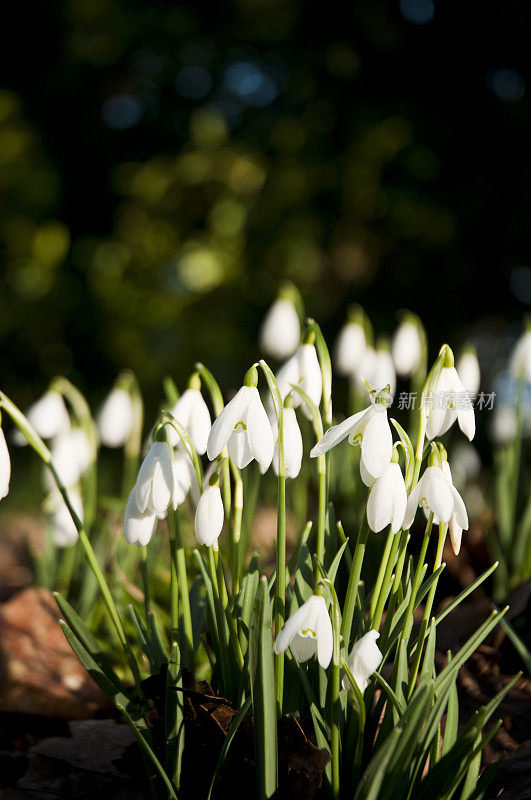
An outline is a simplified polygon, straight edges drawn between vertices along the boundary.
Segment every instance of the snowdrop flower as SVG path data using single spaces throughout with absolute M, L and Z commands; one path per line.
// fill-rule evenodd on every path
M 449 523 L 454 514 L 454 527 L 459 526 L 463 529 L 468 529 L 468 517 L 464 503 L 460 495 L 439 464 L 437 455 L 432 452 L 428 467 L 409 495 L 403 526 L 404 531 L 409 529 L 413 522 L 418 506 L 429 510 L 440 522 Z
M 420 323 L 414 315 L 408 313 L 397 329 L 393 338 L 392 347 L 392 357 L 397 374 L 402 377 L 410 377 L 418 368 L 421 362 L 423 351 L 423 344 L 419 327 Z
M 101 405 L 97 415 L 97 422 L 100 438 L 103 445 L 112 448 L 124 447 L 132 431 L 134 416 L 132 399 L 128 391 L 119 387 L 112 389 Z
M 467 392 L 473 396 L 477 395 L 480 387 L 481 374 L 477 355 L 473 349 L 467 347 L 463 352 L 458 361 L 456 367 L 457 374 Z
M 54 439 L 51 449 L 52 461 L 62 483 L 67 488 L 71 488 L 77 483 L 94 460 L 94 450 L 85 431 L 81 428 L 73 428 L 63 432 Z M 45 484 L 50 490 L 55 484 L 48 470 L 45 470 Z
M 339 374 L 347 377 L 355 374 L 358 370 L 365 354 L 367 347 L 364 319 L 364 312 L 359 306 L 349 315 L 349 319 L 340 331 L 335 344 L 335 360 L 336 368 Z
M 224 511 L 219 484 L 217 481 L 205 489 L 200 498 L 197 507 L 195 517 L 195 532 L 198 543 L 208 546 L 214 545 L 217 541 L 222 530 L 224 521 Z
M 300 471 L 303 453 L 303 445 L 301 432 L 299 427 L 294 408 L 290 405 L 285 405 L 292 402 L 290 395 L 285 402 L 283 412 L 283 433 L 285 474 L 287 478 L 296 478 Z M 278 424 L 275 416 L 271 422 L 275 444 L 273 459 L 273 468 L 276 475 L 278 475 L 279 469 L 279 457 Z
M 167 442 L 155 441 L 151 446 L 140 468 L 135 489 L 137 508 L 142 515 L 147 511 L 159 517 L 165 513 L 172 498 L 174 489 L 173 484 L 173 472 L 172 457 Z
M 30 406 L 26 412 L 26 417 L 39 436 L 43 439 L 51 439 L 64 433 L 70 428 L 70 420 L 66 406 L 60 393 L 56 391 L 47 391 L 40 399 Z M 19 445 L 23 446 L 27 444 L 25 437 L 17 430 L 14 436 L 14 441 Z
M 454 510 L 450 518 L 448 528 L 453 551 L 456 556 L 460 553 L 462 534 L 463 530 L 468 528 L 468 517 L 465 506 L 458 492 L 454 487 L 453 483 L 451 470 L 447 460 L 443 460 L 442 469 L 454 495 L 455 503 Z
M 265 472 L 269 466 L 273 457 L 274 445 L 273 435 L 267 414 L 262 404 L 257 387 L 258 376 L 256 368 L 252 367 L 246 374 L 245 383 L 230 402 L 225 407 L 215 421 L 208 436 L 207 453 L 209 460 L 216 458 L 227 445 L 230 458 L 241 470 L 254 459 L 259 463 L 261 471 Z
M 276 377 L 282 399 L 283 401 L 291 391 L 295 408 L 301 406 L 306 418 L 311 419 L 312 415 L 300 395 L 296 392 L 292 392 L 293 385 L 299 386 L 308 396 L 315 406 L 319 407 L 323 389 L 321 368 L 313 342 L 313 334 L 309 333 L 306 340 L 280 369 Z
M 370 383 L 379 389 L 389 385 L 389 393 L 393 398 L 396 387 L 396 373 L 394 363 L 386 343 L 382 343 L 377 349 L 375 353 L 374 361 Z
M 211 420 L 208 408 L 200 390 L 200 379 L 198 375 L 193 375 L 190 381 L 189 386 L 179 399 L 171 411 L 172 415 L 188 432 L 196 451 L 202 456 L 206 451 L 208 438 L 211 428 Z M 168 425 L 169 440 L 173 447 L 178 445 L 181 440 L 176 430 Z
M 452 351 L 446 345 L 446 353 L 444 364 L 436 381 L 430 387 L 430 378 L 427 383 L 426 400 L 428 407 L 426 434 L 430 440 L 447 432 L 457 418 L 460 428 L 470 441 L 475 437 L 475 419 L 473 407 L 468 394 L 455 369 Z
M 318 662 L 325 670 L 328 666 L 332 657 L 333 641 L 332 625 L 323 596 L 313 595 L 296 611 L 291 615 L 276 638 L 274 649 L 276 654 L 283 653 L 289 646 L 294 657 L 300 662 L 306 661 L 317 651 Z
M 0 500 L 7 496 L 9 489 L 11 470 L 11 465 L 9 453 L 3 430 L 0 426 Z
M 524 377 L 526 381 L 531 382 L 531 327 L 522 334 L 513 351 L 510 362 L 510 373 L 518 380 Z
M 363 463 L 364 474 L 368 473 L 374 478 L 378 478 L 389 463 L 392 453 L 392 436 L 387 417 L 387 404 L 389 397 L 388 390 L 384 389 L 376 394 L 373 401 L 369 407 L 349 417 L 341 423 L 330 428 L 310 452 L 311 457 L 322 455 L 347 437 L 350 444 L 355 445 L 361 445 L 361 456 Z
M 260 348 L 266 353 L 279 360 L 287 358 L 294 352 L 299 344 L 301 332 L 299 318 L 295 307 L 292 301 L 286 297 L 280 297 L 271 306 L 263 322 L 259 336 Z
M 356 683 L 362 694 L 368 686 L 368 680 L 372 674 L 376 671 L 382 661 L 383 655 L 377 646 L 376 641 L 380 635 L 378 631 L 374 630 L 370 630 L 360 639 L 354 645 L 348 660 L 349 668 Z M 350 682 L 344 677 L 342 686 L 346 689 L 350 689 Z
M 392 458 L 378 478 L 373 482 L 367 505 L 367 518 L 370 529 L 378 533 L 389 524 L 393 533 L 399 531 L 402 525 L 407 505 L 407 493 L 403 476 L 398 461 L 398 455 L 395 449 Z
M 365 381 L 372 385 L 376 385 L 375 379 L 378 362 L 376 351 L 372 347 L 367 346 L 354 377 L 354 385 L 359 388 L 365 388 Z
M 173 473 L 173 481 L 172 504 L 174 511 L 183 503 L 192 487 L 195 477 L 192 461 L 187 453 L 179 449 L 174 452 L 172 463 Z
M 157 515 L 147 507 L 145 511 L 140 510 L 137 503 L 137 491 L 135 486 L 129 496 L 124 515 L 124 535 L 127 542 L 140 547 L 148 544 L 152 537 L 157 523 Z
M 78 541 L 78 532 L 75 525 L 69 510 L 61 495 L 57 492 L 55 500 L 55 507 L 51 516 L 51 529 L 54 542 L 60 548 L 72 546 Z M 72 507 L 81 521 L 83 521 L 83 505 L 81 496 L 79 492 L 75 490 L 70 490 L 68 494 Z

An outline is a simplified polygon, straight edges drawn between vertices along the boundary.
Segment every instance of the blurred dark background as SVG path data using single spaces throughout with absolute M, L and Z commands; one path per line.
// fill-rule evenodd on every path
M 291 278 L 302 291 L 308 310 L 332 340 L 352 300 L 363 304 L 379 333 L 393 333 L 397 309 L 407 307 L 422 315 L 434 350 L 445 340 L 456 346 L 468 337 L 484 342 L 490 358 L 493 336 L 515 337 L 531 300 L 528 229 L 531 212 L 530 117 L 528 58 L 531 9 L 521 2 L 470 4 L 437 0 L 366 0 L 345 4 L 304 3 L 300 0 L 242 0 L 225 3 L 116 0 L 3 0 L 0 84 L 0 372 L 2 388 L 24 406 L 34 399 L 54 374 L 65 374 L 97 400 L 124 365 L 135 370 L 151 404 L 159 398 L 161 376 L 170 372 L 182 383 L 197 358 L 206 362 L 227 386 L 256 358 L 256 333 L 281 279 Z

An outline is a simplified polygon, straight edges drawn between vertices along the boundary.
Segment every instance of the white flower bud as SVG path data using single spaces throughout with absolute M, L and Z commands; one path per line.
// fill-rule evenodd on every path
M 196 451 L 201 455 L 205 453 L 211 428 L 210 413 L 201 393 L 198 389 L 189 388 L 181 396 L 171 411 L 173 416 L 188 432 Z M 174 428 L 168 425 L 168 432 L 170 441 L 173 446 L 177 446 L 181 441 L 177 432 Z
M 167 443 L 155 441 L 151 446 L 140 468 L 135 489 L 137 506 L 142 514 L 147 511 L 160 517 L 165 513 L 173 494 L 173 469 L 171 453 Z
M 222 531 L 224 520 L 224 510 L 219 485 L 213 485 L 206 488 L 200 498 L 197 507 L 195 517 L 195 529 L 196 537 L 199 543 L 209 546 L 213 545 L 217 540 Z
M 131 396 L 125 389 L 115 388 L 108 395 L 102 404 L 97 415 L 97 423 L 102 444 L 111 448 L 124 447 L 132 431 L 134 414 Z
M 397 373 L 402 377 L 409 377 L 419 366 L 422 355 L 422 344 L 418 328 L 414 322 L 406 320 L 400 324 L 395 333 L 392 344 L 392 356 Z
M 11 466 L 9 453 L 2 427 L 0 430 L 0 501 L 8 494 L 11 474 Z
M 56 546 L 63 548 L 74 545 L 78 539 L 78 532 L 68 508 L 61 495 L 57 491 L 55 501 L 55 507 L 50 519 L 52 536 Z M 83 504 L 81 496 L 79 492 L 71 489 L 68 494 L 72 507 L 81 521 L 83 521 Z
M 288 357 L 296 350 L 300 340 L 300 324 L 298 315 L 293 303 L 286 299 L 278 299 L 271 306 L 263 322 L 259 337 L 260 348 L 266 353 L 280 360 Z
M 129 496 L 124 515 L 124 535 L 127 542 L 138 546 L 144 546 L 148 544 L 152 537 L 157 523 L 157 515 L 148 508 L 143 512 L 138 508 L 137 499 L 136 487 L 134 487 Z
M 363 326 L 358 322 L 347 322 L 340 331 L 335 346 L 335 362 L 338 373 L 346 377 L 355 375 L 362 362 L 367 348 L 365 332 Z
M 473 396 L 477 395 L 480 387 L 481 376 L 479 364 L 477 357 L 474 351 L 466 350 L 460 357 L 456 365 L 456 369 L 458 376 L 467 392 Z
M 383 656 L 376 643 L 380 635 L 378 631 L 374 630 L 370 630 L 359 640 L 354 645 L 348 660 L 350 670 L 355 681 L 362 694 L 367 687 L 369 678 L 378 668 L 382 660 Z M 344 688 L 348 689 L 351 683 L 344 677 L 343 682 Z

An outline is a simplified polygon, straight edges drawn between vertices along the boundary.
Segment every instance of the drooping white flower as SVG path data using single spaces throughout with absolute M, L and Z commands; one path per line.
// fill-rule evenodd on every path
M 354 378 L 353 382 L 355 387 L 365 389 L 365 381 L 376 387 L 376 383 L 375 379 L 378 362 L 376 351 L 373 347 L 367 346 L 359 364 L 358 368 L 354 374 Z
M 106 446 L 112 448 L 124 447 L 132 431 L 134 417 L 133 404 L 130 394 L 125 389 L 117 387 L 111 390 L 103 402 L 97 414 L 97 423 L 101 442 Z
M 224 509 L 219 484 L 208 485 L 203 492 L 198 503 L 195 516 L 195 532 L 197 540 L 201 544 L 209 546 L 213 545 L 218 539 L 223 527 L 224 519 Z
M 430 458 L 430 464 L 409 495 L 403 526 L 404 531 L 411 527 L 418 507 L 422 507 L 429 510 L 440 522 L 449 523 L 455 513 L 454 523 L 464 529 L 468 529 L 468 517 L 464 503 L 459 493 L 455 488 L 441 467 Z
M 135 489 L 137 506 L 140 513 L 149 512 L 159 517 L 165 513 L 172 498 L 173 492 L 173 472 L 172 457 L 167 443 L 155 441 L 151 446 L 141 465 L 139 472 Z
M 523 377 L 526 381 L 531 382 L 531 329 L 527 329 L 522 335 L 518 341 L 513 351 L 510 361 L 510 372 L 518 381 Z
M 185 501 L 195 479 L 195 475 L 192 462 L 188 454 L 182 450 L 178 449 L 174 452 L 172 465 L 173 469 L 173 482 L 172 505 L 174 510 Z
M 335 360 L 336 368 L 339 374 L 347 377 L 355 375 L 361 364 L 367 348 L 366 337 L 364 327 L 361 320 L 357 319 L 353 319 L 348 321 L 340 331 L 335 344 Z
M 448 523 L 448 527 L 452 548 L 456 557 L 460 550 L 463 530 L 468 528 L 468 516 L 463 501 L 458 494 L 459 500 L 455 506 L 451 517 Z M 442 471 L 452 490 L 456 491 L 454 488 L 452 473 L 450 466 L 446 458 L 442 461 Z M 440 520 L 434 513 L 433 524 L 439 524 Z M 429 517 L 429 509 L 425 506 L 424 511 L 425 516 Z M 464 521 L 466 521 L 466 525 L 463 525 Z
M 0 426 L 0 500 L 4 498 L 8 494 L 11 474 L 11 466 L 10 457 L 3 430 Z
M 52 462 L 65 488 L 72 488 L 80 479 L 94 460 L 95 455 L 94 450 L 84 429 L 80 428 L 70 428 L 54 438 L 51 450 Z M 52 488 L 55 484 L 48 470 L 45 470 L 45 483 L 48 488 Z
M 53 391 L 47 391 L 41 398 L 29 407 L 25 414 L 28 420 L 39 436 L 43 439 L 51 439 L 60 435 L 68 431 L 70 427 L 70 420 L 68 412 L 62 396 L 59 392 Z M 24 445 L 28 442 L 18 430 L 13 438 L 18 445 Z
M 78 539 L 78 532 L 68 508 L 61 495 L 57 492 L 55 500 L 55 506 L 50 519 L 51 531 L 55 545 L 62 548 L 74 545 Z M 69 499 L 74 510 L 81 521 L 83 521 L 83 502 L 80 494 L 76 489 L 71 489 L 68 493 Z
M 373 673 L 377 670 L 382 660 L 383 656 L 376 643 L 380 635 L 378 631 L 374 630 L 370 630 L 360 639 L 355 643 L 348 659 L 349 668 L 356 683 L 362 694 L 368 686 L 368 680 Z M 350 688 L 350 682 L 344 677 L 343 682 L 344 689 Z
M 282 399 L 283 401 L 291 391 L 294 409 L 301 406 L 306 418 L 311 419 L 312 415 L 299 393 L 292 390 L 293 385 L 299 386 L 308 396 L 315 406 L 319 406 L 321 399 L 323 387 L 321 370 L 315 347 L 312 343 L 303 343 L 292 356 L 280 369 L 276 377 Z
M 378 389 L 389 386 L 389 393 L 393 398 L 396 387 L 396 373 L 394 363 L 391 354 L 386 346 L 381 346 L 375 351 L 374 362 L 372 372 L 372 378 L 369 382 Z
M 402 473 L 399 464 L 395 461 L 391 460 L 384 469 L 381 475 L 375 481 L 372 486 L 367 505 L 367 518 L 370 529 L 377 533 L 389 524 L 393 533 L 399 531 L 402 525 L 407 505 L 407 493 Z
M 319 663 L 325 670 L 328 666 L 332 657 L 333 645 L 333 637 L 332 626 L 324 598 L 313 594 L 297 611 L 289 617 L 276 639 L 274 649 L 276 654 L 283 653 L 289 646 L 294 657 L 300 662 L 307 661 L 316 651 Z
M 156 527 L 157 521 L 157 515 L 147 507 L 143 512 L 139 509 L 137 501 L 137 494 L 135 485 L 129 496 L 124 515 L 124 535 L 127 542 L 138 546 L 144 546 L 148 544 L 152 537 Z
M 201 456 L 206 452 L 208 439 L 211 428 L 211 420 L 208 408 L 199 388 L 189 387 L 181 396 L 171 411 L 173 416 L 188 432 L 196 450 Z M 180 443 L 180 439 L 174 428 L 168 425 L 168 433 L 171 444 L 175 446 Z
M 285 474 L 287 478 L 296 478 L 300 471 L 303 453 L 303 444 L 301 432 L 299 427 L 294 408 L 290 407 L 284 407 L 283 412 L 283 431 Z M 274 415 L 271 422 L 275 444 L 273 459 L 273 468 L 276 475 L 278 475 L 279 469 L 279 456 L 278 425 L 276 417 Z
M 259 463 L 262 473 L 267 470 L 273 457 L 274 445 L 273 435 L 268 417 L 255 384 L 242 386 L 231 401 L 224 408 L 213 424 L 208 438 L 207 449 L 208 458 L 213 461 L 227 445 L 230 458 L 241 469 L 248 465 L 253 458 Z
M 426 403 L 428 411 L 426 434 L 427 438 L 431 440 L 438 436 L 443 435 L 457 419 L 460 428 L 470 441 L 475 437 L 475 419 L 473 407 L 468 393 L 460 379 L 453 364 L 453 355 L 450 360 L 451 366 L 443 366 L 437 379 L 429 389 L 426 396 Z
M 396 372 L 402 377 L 410 377 L 418 368 L 421 361 L 423 348 L 418 325 L 413 319 L 407 316 L 397 329 L 393 338 L 392 347 L 392 356 Z
M 387 417 L 387 410 L 385 402 L 381 402 L 386 394 L 385 391 L 367 408 L 349 417 L 341 423 L 330 428 L 310 452 L 311 457 L 322 455 L 347 437 L 350 444 L 355 445 L 361 445 L 361 456 L 365 472 L 374 478 L 378 478 L 390 461 L 392 453 L 392 436 Z
M 474 350 L 468 349 L 461 354 L 456 365 L 456 369 L 458 376 L 466 391 L 473 396 L 477 395 L 480 387 L 481 375 L 478 359 Z
M 300 324 L 298 315 L 294 305 L 289 299 L 279 298 L 272 305 L 264 318 L 259 337 L 259 343 L 262 350 L 266 353 L 280 360 L 287 358 L 297 349 L 300 339 Z

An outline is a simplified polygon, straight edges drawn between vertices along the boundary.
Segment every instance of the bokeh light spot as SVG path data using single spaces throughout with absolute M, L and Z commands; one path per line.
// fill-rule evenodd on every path
M 525 93 L 525 82 L 522 76 L 515 70 L 511 68 L 503 68 L 490 71 L 487 76 L 487 84 L 491 91 L 498 97 L 503 100 L 511 102 L 516 102 L 522 99 Z
M 141 100 L 133 95 L 126 93 L 110 96 L 104 103 L 102 111 L 103 122 L 110 128 L 114 130 L 125 130 L 134 126 L 140 122 L 144 112 L 144 105 Z
M 177 76 L 175 82 L 176 88 L 180 95 L 188 99 L 200 99 L 206 96 L 212 87 L 212 78 L 206 70 L 199 66 L 187 66 L 180 71 Z
M 423 25 L 431 22 L 434 16 L 435 8 L 433 0 L 400 0 L 400 9 L 403 16 L 410 22 L 417 25 Z
M 247 105 L 255 107 L 263 107 L 268 105 L 278 96 L 278 88 L 274 79 L 269 75 L 256 63 L 249 61 L 241 61 L 229 65 L 225 73 L 224 80 L 224 86 Z

